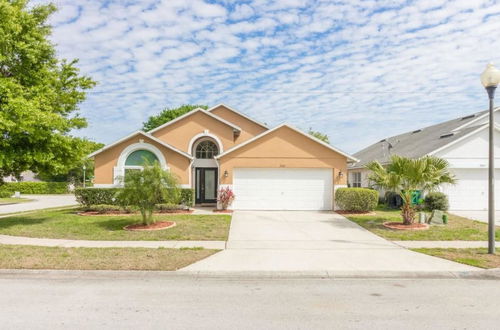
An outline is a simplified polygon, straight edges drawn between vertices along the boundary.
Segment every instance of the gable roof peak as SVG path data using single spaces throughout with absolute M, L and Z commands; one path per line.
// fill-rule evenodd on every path
M 286 127 L 314 141 L 324 146 L 329 149 L 338 153 L 348 158 L 348 162 L 358 162 L 358 159 L 343 151 L 309 134 L 302 131 L 287 123 L 283 123 L 278 125 L 271 129 L 267 130 L 256 136 L 248 140 L 229 149 L 214 158 L 218 159 L 228 154 L 261 138 L 283 127 Z
M 151 134 L 159 130 L 183 119 L 194 114 L 195 113 L 200 112 L 205 114 L 231 127 L 235 130 L 239 132 L 242 131 L 240 127 L 214 114 L 207 110 L 206 110 L 199 107 L 188 112 L 183 115 L 178 117 L 163 124 L 149 131 L 148 130 L 148 134 Z

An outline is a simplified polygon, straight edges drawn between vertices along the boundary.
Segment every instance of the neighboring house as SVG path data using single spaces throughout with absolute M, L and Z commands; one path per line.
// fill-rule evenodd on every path
M 349 185 L 354 186 L 370 187 L 370 183 L 368 179 L 369 171 L 363 167 L 369 162 L 375 160 L 387 165 L 391 155 L 398 155 L 413 158 L 431 155 L 446 159 L 450 164 L 452 171 L 458 180 L 456 185 L 444 185 L 440 189 L 449 196 L 450 210 L 487 210 L 488 187 L 487 183 L 488 175 L 488 111 L 483 111 L 477 113 L 384 139 L 354 154 L 361 161 L 349 167 Z M 495 108 L 495 146 L 496 206 L 500 210 L 500 134 L 498 124 L 500 120 L 499 108 Z
M 232 187 L 236 197 L 232 209 L 290 210 L 333 210 L 333 195 L 336 188 L 346 186 L 347 164 L 357 160 L 340 150 L 286 124 L 269 129 L 264 125 L 225 105 L 218 105 L 207 110 L 196 109 L 148 132 L 137 131 L 91 154 L 95 161 L 94 187 L 113 187 L 122 185 L 122 179 L 126 171 L 142 168 L 144 157 L 150 160 L 157 160 L 165 170 L 169 170 L 178 176 L 183 187 L 195 188 L 196 204 L 215 204 L 219 187 Z
M 27 171 L 22 172 L 19 179 L 11 175 L 11 176 L 4 177 L 3 180 L 5 182 L 40 182 L 41 180 L 36 177 L 36 174 L 29 170 Z

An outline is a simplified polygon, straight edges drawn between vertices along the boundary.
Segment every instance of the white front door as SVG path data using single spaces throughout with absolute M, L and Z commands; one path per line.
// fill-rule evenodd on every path
M 233 209 L 246 210 L 331 210 L 333 203 L 333 188 L 332 169 L 276 168 L 235 168 L 233 176 L 233 190 L 235 194 L 235 199 L 232 205 Z

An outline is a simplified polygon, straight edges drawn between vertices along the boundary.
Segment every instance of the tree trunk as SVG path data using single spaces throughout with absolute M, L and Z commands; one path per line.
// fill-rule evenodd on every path
M 409 192 L 401 193 L 401 196 L 403 200 L 403 204 L 401 210 L 402 210 L 403 224 L 405 225 L 409 225 L 413 224 L 415 216 L 415 210 L 411 202 L 412 193 L 411 191 Z

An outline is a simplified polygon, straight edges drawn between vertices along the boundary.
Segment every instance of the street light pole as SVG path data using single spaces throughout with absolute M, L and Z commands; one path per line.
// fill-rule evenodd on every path
M 489 143 L 488 192 L 488 254 L 495 254 L 495 201 L 494 197 L 495 193 L 494 189 L 495 185 L 495 177 L 494 138 L 495 127 L 494 110 L 494 93 L 500 81 L 500 71 L 497 69 L 491 63 L 487 65 L 485 70 L 481 75 L 481 82 L 487 91 L 489 99 Z
M 494 109 L 494 94 L 497 86 L 491 86 L 486 88 L 489 98 L 489 173 L 488 180 L 489 178 L 488 195 L 488 254 L 495 254 L 495 196 L 494 198 L 495 192 L 494 188 L 495 184 L 495 169 L 494 146 L 494 128 L 495 124 L 493 107 Z
M 86 181 L 85 183 L 86 179 L 85 177 L 86 171 L 86 167 L 87 166 L 83 165 L 83 188 L 87 187 L 86 186 Z

